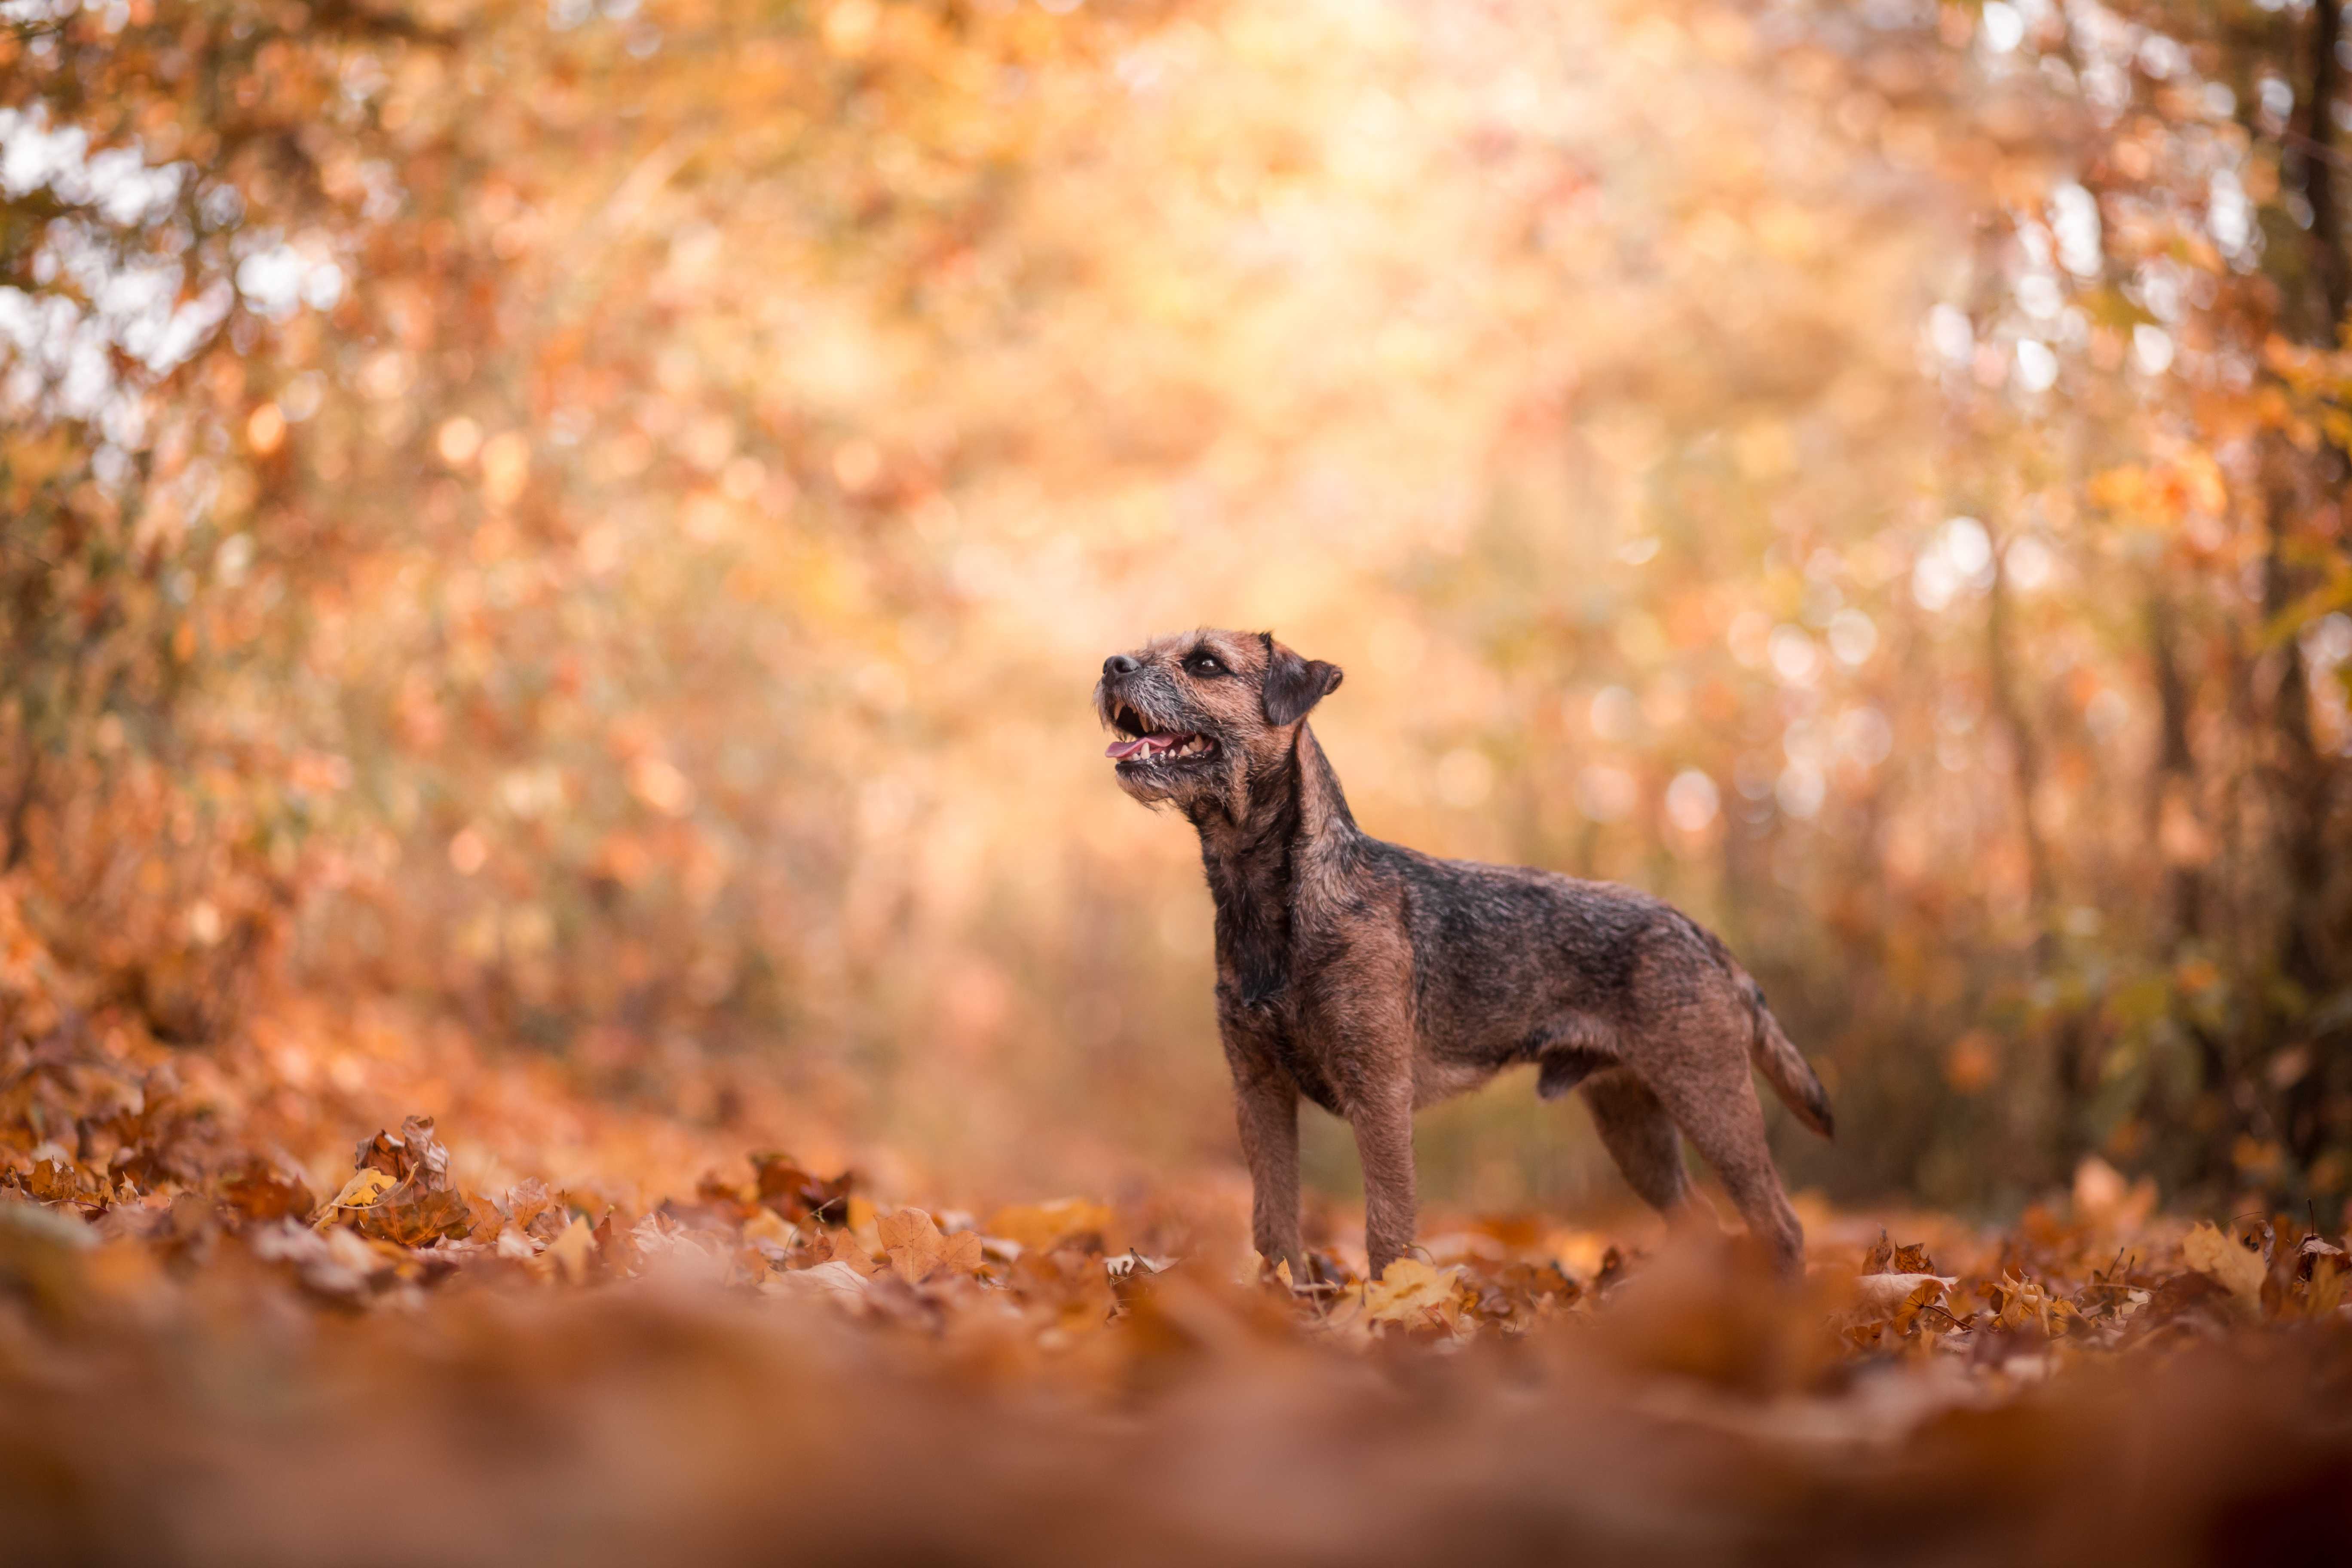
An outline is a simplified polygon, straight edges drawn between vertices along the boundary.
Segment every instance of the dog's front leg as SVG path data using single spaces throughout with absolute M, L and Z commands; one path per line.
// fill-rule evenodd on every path
M 1270 1266 L 1287 1262 L 1295 1284 L 1307 1284 L 1301 1243 L 1297 1088 L 1287 1075 L 1271 1062 L 1246 1060 L 1237 1055 L 1233 1061 L 1239 1136 L 1253 1182 L 1252 1235 L 1254 1247 Z
M 1349 1109 L 1366 1191 L 1366 1245 L 1371 1277 L 1375 1279 L 1412 1246 L 1415 1226 L 1415 1176 L 1413 1157 L 1412 1086 L 1408 1077 L 1398 1089 L 1386 1089 Z

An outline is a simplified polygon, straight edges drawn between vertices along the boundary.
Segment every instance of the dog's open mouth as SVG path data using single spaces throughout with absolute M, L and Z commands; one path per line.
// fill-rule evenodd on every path
M 1122 704 L 1112 712 L 1111 726 L 1126 737 L 1107 746 L 1105 755 L 1123 766 L 1161 765 L 1180 761 L 1202 759 L 1213 755 L 1218 748 L 1214 741 L 1199 733 L 1153 730 L 1134 709 Z
M 1145 764 L 1213 755 L 1216 749 L 1215 742 L 1196 733 L 1184 734 L 1159 732 L 1113 743 L 1106 749 L 1105 755 L 1123 764 Z

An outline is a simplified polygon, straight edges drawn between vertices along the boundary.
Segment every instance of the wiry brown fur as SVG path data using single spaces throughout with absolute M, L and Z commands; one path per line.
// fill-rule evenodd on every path
M 1580 1088 L 1605 1145 L 1638 1195 L 1670 1215 L 1690 1203 L 1680 1143 L 1686 1136 L 1715 1168 L 1751 1230 L 1789 1270 L 1801 1263 L 1801 1235 L 1769 1157 L 1751 1064 L 1811 1129 L 1828 1136 L 1831 1114 L 1822 1085 L 1774 1021 L 1759 989 L 1717 939 L 1668 904 L 1630 889 L 1532 869 L 1437 859 L 1364 835 L 1304 716 L 1341 680 L 1337 668 L 1298 656 L 1269 637 L 1208 629 L 1160 638 L 1108 661 L 1095 697 L 1104 721 L 1125 735 L 1168 734 L 1211 742 L 1183 755 L 1118 763 L 1119 784 L 1137 800 L 1176 807 L 1196 826 L 1215 908 L 1216 994 L 1222 1039 L 1235 1084 L 1241 1141 L 1254 1180 L 1253 1236 L 1260 1254 L 1300 1272 L 1297 1103 L 1302 1094 L 1350 1122 L 1364 1168 L 1369 1258 L 1376 1274 L 1412 1246 L 1414 1223 L 1413 1110 L 1482 1083 L 1506 1066 L 1533 1061 L 1545 1099 Z

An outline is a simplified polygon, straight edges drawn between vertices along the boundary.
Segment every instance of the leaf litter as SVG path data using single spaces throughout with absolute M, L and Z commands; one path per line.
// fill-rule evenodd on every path
M 672 1194 L 452 1152 L 443 1117 L 385 1119 L 333 1171 L 286 1152 L 303 1126 L 268 1116 L 233 1058 L 191 1086 L 169 1056 L 88 1039 L 63 1056 L 15 1049 L 0 1077 L 0 1500 L 26 1560 L 154 1561 L 289 1563 L 352 1556 L 353 1506 L 398 1454 L 401 1556 L 491 1563 L 561 1551 L 566 1562 L 763 1561 L 781 1542 L 814 1559 L 1424 1562 L 1433 1557 L 1712 1563 L 1781 1552 L 1875 1561 L 1887 1543 L 2028 1561 L 2217 1561 L 2230 1543 L 2343 1552 L 2352 1490 L 2352 1329 L 2344 1242 L 2279 1217 L 2223 1226 L 2117 1202 L 2053 1200 L 2001 1231 L 1936 1215 L 1812 1215 L 1807 1278 L 1779 1284 L 1736 1237 L 1593 1232 L 1535 1215 L 1431 1216 L 1423 1249 L 1370 1280 L 1348 1247 L 1318 1250 L 1304 1281 L 1247 1256 L 1239 1215 L 1183 1188 L 1114 1205 L 1081 1195 L 973 1214 L 922 1205 L 769 1148 L 715 1161 Z M 339 1108 L 310 1106 L 310 1143 L 322 1142 Z

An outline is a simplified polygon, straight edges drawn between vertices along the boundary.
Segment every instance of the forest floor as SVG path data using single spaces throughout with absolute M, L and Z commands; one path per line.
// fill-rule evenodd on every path
M 1243 1196 L 1205 1182 L 1109 1205 L 1087 1195 L 977 1214 L 935 1209 L 696 1123 L 583 1098 L 543 1058 L 501 1059 L 383 1015 L 288 1001 L 217 1051 L 172 1051 L 120 1016 L 60 1008 L 0 1055 L 0 1547 L 5 1561 L 191 1563 L 843 1561 L 1021 1562 L 1840 1561 L 2169 1562 L 2339 1560 L 2352 1549 L 2352 1343 L 2341 1241 L 2256 1215 L 2222 1226 L 2157 1212 L 2153 1192 L 2089 1165 L 2071 1195 L 1997 1231 L 1935 1215 L 1811 1213 L 1804 1282 L 1776 1284 L 1735 1239 L 1601 1232 L 1538 1215 L 1428 1215 L 1420 1256 L 1368 1282 L 1345 1245 L 1317 1254 L 1316 1282 L 1265 1279 L 1242 1247 Z M 0 982 L 20 1023 L 42 1015 L 43 955 L 18 932 L 0 944 Z M 753 1099 L 730 1124 L 789 1128 L 789 1107 Z M 376 1107 L 435 1110 L 391 1124 Z

